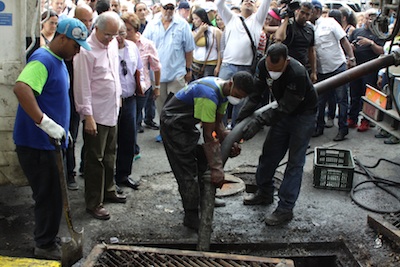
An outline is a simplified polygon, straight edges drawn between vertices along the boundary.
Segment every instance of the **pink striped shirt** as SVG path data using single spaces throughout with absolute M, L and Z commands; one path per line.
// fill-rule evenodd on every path
M 142 36 L 141 35 L 139 39 L 136 43 L 137 46 L 139 50 L 143 66 L 143 73 L 142 71 L 143 76 L 141 77 L 143 90 L 146 91 L 150 88 L 151 84 L 150 68 L 153 71 L 160 71 L 161 69 L 161 64 L 159 58 L 158 53 L 153 42 L 150 40 Z
M 87 40 L 92 49 L 91 52 L 83 49 L 74 57 L 74 93 L 76 109 L 81 116 L 89 115 L 93 115 L 95 121 L 99 124 L 107 126 L 114 126 L 117 124 L 122 92 L 119 75 L 119 64 L 118 43 L 115 38 L 106 46 L 99 42 L 97 38 L 94 30 Z

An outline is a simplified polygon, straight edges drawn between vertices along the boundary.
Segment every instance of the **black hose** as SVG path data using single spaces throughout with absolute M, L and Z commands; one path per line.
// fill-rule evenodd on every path
M 394 210 L 389 210 L 387 211 L 375 209 L 367 206 L 362 203 L 355 198 L 355 193 L 363 190 L 357 188 L 363 184 L 372 183 L 387 193 L 392 196 L 400 202 L 400 197 L 398 196 L 387 188 L 383 187 L 384 184 L 391 187 L 400 188 L 400 183 L 379 177 L 373 174 L 368 168 L 374 168 L 378 166 L 381 161 L 384 161 L 400 166 L 398 163 L 382 158 L 379 159 L 377 163 L 372 166 L 366 166 L 361 163 L 358 159 L 354 157 L 355 163 L 365 172 L 356 172 L 365 175 L 370 179 L 361 182 L 355 185 L 352 189 L 350 193 L 351 198 L 353 202 L 364 209 L 377 213 L 383 214 L 388 213 L 396 213 L 400 212 L 400 209 Z

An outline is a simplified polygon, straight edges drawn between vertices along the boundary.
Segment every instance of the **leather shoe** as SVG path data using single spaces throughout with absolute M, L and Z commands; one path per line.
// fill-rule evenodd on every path
M 108 211 L 101 205 L 100 205 L 93 209 L 88 209 L 87 207 L 86 211 L 95 218 L 101 220 L 108 220 L 110 219 L 110 215 Z
M 314 134 L 313 132 L 312 137 L 317 137 L 323 135 L 323 129 L 321 129 L 317 128 L 316 130 L 315 128 Z
M 274 199 L 272 194 L 269 194 L 263 193 L 258 190 L 256 194 L 255 194 L 250 197 L 246 197 L 243 202 L 244 205 L 264 205 L 262 206 L 268 205 L 273 203 Z
M 127 179 L 126 180 L 122 182 L 118 182 L 117 185 L 120 186 L 124 186 L 129 187 L 135 190 L 138 190 L 139 184 L 139 182 L 134 181 L 131 177 L 127 177 Z
M 333 140 L 334 141 L 341 141 L 345 140 L 345 136 L 348 135 L 342 132 L 338 132 L 338 133 Z
M 104 199 L 104 202 L 119 203 L 126 203 L 126 195 L 124 195 L 116 193 L 110 193 L 106 195 Z

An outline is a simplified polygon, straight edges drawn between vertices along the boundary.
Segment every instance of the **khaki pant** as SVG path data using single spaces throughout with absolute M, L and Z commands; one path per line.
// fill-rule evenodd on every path
M 84 163 L 85 169 L 84 173 L 85 187 L 85 194 L 86 208 L 90 209 L 94 209 L 103 202 L 105 193 L 115 193 L 114 172 L 114 168 L 116 153 L 116 126 L 111 127 L 97 124 L 97 128 L 98 134 L 95 136 L 84 133 L 85 135 L 85 148 Z
M 186 83 L 185 78 L 185 76 L 181 76 L 183 77 L 179 77 L 174 80 L 170 82 L 160 83 L 160 96 L 156 98 L 156 103 L 157 111 L 160 116 L 161 112 L 161 111 L 170 92 L 171 93 L 176 93 L 184 87 Z

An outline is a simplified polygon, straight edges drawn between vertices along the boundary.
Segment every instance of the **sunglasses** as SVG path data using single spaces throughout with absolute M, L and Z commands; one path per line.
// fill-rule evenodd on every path
M 167 5 L 162 7 L 164 8 L 162 9 L 167 10 L 171 10 L 171 11 L 175 10 L 175 7 L 172 5 Z
M 77 40 L 83 40 L 83 41 L 87 39 L 88 35 L 87 31 L 85 31 L 78 27 L 77 27 L 73 29 L 72 32 L 71 31 L 73 37 Z
M 123 75 L 126 76 L 128 72 L 127 65 L 127 64 L 125 60 L 121 60 L 120 65 L 121 63 Z

